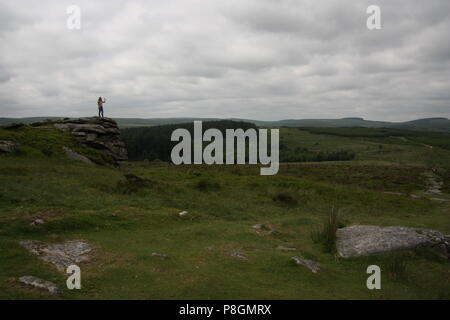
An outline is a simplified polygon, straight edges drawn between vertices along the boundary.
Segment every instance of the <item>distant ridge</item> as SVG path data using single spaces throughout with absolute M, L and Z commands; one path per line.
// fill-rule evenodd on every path
M 243 121 L 253 123 L 258 126 L 269 127 L 356 127 L 379 128 L 394 128 L 421 131 L 432 131 L 437 132 L 450 133 L 450 120 L 444 117 L 426 118 L 403 122 L 372 121 L 359 117 L 347 117 L 339 119 L 290 119 L 275 121 L 265 121 L 237 118 L 189 118 L 151 118 L 147 119 L 139 118 L 115 118 L 120 127 L 155 126 L 155 125 L 176 124 L 190 122 L 197 120 L 206 121 L 232 120 L 237 121 Z M 58 119 L 58 117 L 32 117 L 30 118 L 0 118 L 0 124 L 12 123 L 16 122 L 23 123 L 30 123 L 40 121 L 47 119 Z

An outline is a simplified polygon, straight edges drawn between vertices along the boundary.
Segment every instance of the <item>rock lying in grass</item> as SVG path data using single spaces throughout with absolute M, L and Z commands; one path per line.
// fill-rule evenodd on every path
M 248 259 L 245 255 L 238 251 L 232 251 L 230 254 L 230 256 L 238 258 L 244 260 L 248 260 Z
M 450 236 L 447 236 L 437 231 L 417 228 L 397 227 L 385 227 L 361 225 L 357 225 L 336 230 L 337 241 L 336 245 L 338 253 L 341 257 L 345 257 L 360 256 L 388 252 L 396 250 L 402 250 L 413 249 L 421 247 L 434 247 L 439 249 L 445 257 L 450 257 Z
M 263 224 L 256 224 L 251 227 L 257 230 L 260 230 L 268 228 Z
M 18 144 L 12 141 L 6 140 L 0 140 L 0 154 L 3 153 L 9 153 L 13 152 L 17 148 Z
M 49 244 L 42 242 L 30 240 L 20 241 L 20 245 L 39 257 L 42 260 L 53 264 L 61 272 L 65 273 L 68 266 L 81 263 L 82 262 L 89 261 L 88 253 L 92 251 L 92 247 L 88 244 L 84 242 L 77 241 L 60 244 Z
M 19 282 L 33 287 L 46 290 L 53 294 L 57 294 L 59 291 L 58 287 L 52 282 L 44 280 L 40 278 L 32 276 L 23 276 L 19 278 Z
M 427 188 L 426 193 L 431 194 L 441 194 L 442 192 L 441 190 L 444 184 L 444 183 L 441 177 L 432 172 L 425 172 L 424 174 L 426 181 Z
M 185 216 L 189 214 L 190 213 L 186 211 L 182 211 L 177 214 L 180 216 Z
M 36 219 L 29 224 L 32 226 L 41 225 L 45 223 L 45 221 L 41 219 L 37 218 L 39 219 Z
M 151 256 L 160 258 L 165 259 L 169 258 L 168 257 L 167 255 L 153 252 L 151 255 Z
M 256 230 L 256 232 L 260 235 L 266 236 L 271 235 L 278 234 L 282 233 L 277 230 L 271 228 L 271 227 L 264 224 L 256 224 L 251 227 Z
M 274 249 L 281 251 L 294 251 L 298 250 L 295 248 L 282 246 L 278 246 Z
M 434 201 L 444 202 L 448 202 L 450 201 L 449 199 L 435 198 L 429 198 L 429 200 Z
M 385 194 L 394 195 L 398 195 L 399 196 L 404 195 L 402 193 L 398 192 L 391 192 L 387 191 L 383 193 Z
M 320 271 L 321 265 L 318 263 L 310 260 L 304 259 L 297 257 L 292 257 L 291 260 L 293 260 L 296 264 L 304 266 L 311 270 L 313 273 L 317 273 Z
M 80 154 L 79 154 L 67 147 L 63 147 L 63 150 L 67 158 L 68 157 L 70 159 L 83 162 L 84 163 L 91 165 L 95 165 L 90 159 Z

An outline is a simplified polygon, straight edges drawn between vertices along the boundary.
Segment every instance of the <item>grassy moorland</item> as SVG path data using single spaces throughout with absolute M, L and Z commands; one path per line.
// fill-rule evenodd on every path
M 334 134 L 289 128 L 280 130 L 285 154 L 329 152 L 347 150 L 356 154 L 351 161 L 325 162 L 297 162 L 283 163 L 277 176 L 259 176 L 259 166 L 176 166 L 158 161 L 128 162 L 120 169 L 107 166 L 91 166 L 65 159 L 61 151 L 63 145 L 77 145 L 70 136 L 51 130 L 23 128 L 15 132 L 0 130 L 0 139 L 14 139 L 22 144 L 14 154 L 0 156 L 0 299 L 46 299 L 55 297 L 42 291 L 26 288 L 18 284 L 17 278 L 24 275 L 33 275 L 54 282 L 64 289 L 66 277 L 19 246 L 18 241 L 30 239 L 55 243 L 75 239 L 85 240 L 96 247 L 91 261 L 82 265 L 82 290 L 64 290 L 56 298 L 67 299 L 450 299 L 450 263 L 431 251 L 415 251 L 346 259 L 339 258 L 315 239 L 314 232 L 326 222 L 331 211 L 338 212 L 341 225 L 363 224 L 394 225 L 431 228 L 450 234 L 450 202 L 432 200 L 425 194 L 430 167 L 438 167 L 438 176 L 445 182 L 439 198 L 450 199 L 450 151 L 437 142 L 436 137 L 413 137 L 408 135 L 378 136 Z M 366 288 L 366 267 L 376 263 L 382 268 L 382 290 L 371 291 Z M 324 267 L 317 275 L 289 261 L 294 255 L 320 262 Z M 251 226 L 262 223 L 279 232 L 266 235 L 260 234 Z M 247 256 L 247 261 L 229 255 L 234 250 Z M 29 223 L 38 217 L 45 220 L 45 224 L 33 226 Z M 288 252 L 276 250 L 277 246 L 293 247 L 298 250 Z M 153 252 L 169 255 L 168 260 L 153 256 Z M 182 217 L 176 213 L 186 209 L 190 214 Z M 143 180 L 126 179 L 130 173 Z M 448 139 L 448 135 L 441 135 L 442 140 Z M 423 196 L 416 199 L 411 194 Z

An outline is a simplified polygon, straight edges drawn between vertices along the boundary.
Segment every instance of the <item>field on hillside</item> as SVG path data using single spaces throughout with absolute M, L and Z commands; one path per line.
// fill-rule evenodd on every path
M 55 297 L 45 292 L 24 287 L 16 279 L 25 275 L 33 275 L 53 282 L 62 288 L 59 299 L 450 299 L 450 262 L 429 250 L 419 250 L 345 259 L 340 258 L 316 236 L 333 212 L 338 214 L 340 227 L 358 224 L 431 228 L 450 235 L 450 150 L 445 148 L 446 135 L 435 136 L 399 134 L 395 135 L 350 134 L 346 131 L 320 132 L 295 128 L 283 128 L 280 135 L 284 153 L 294 156 L 303 153 L 350 151 L 355 154 L 352 161 L 284 162 L 276 176 L 259 176 L 259 166 L 176 166 L 160 161 L 127 162 L 120 168 L 105 166 L 92 166 L 66 159 L 59 151 L 60 146 L 75 143 L 68 135 L 37 129 L 31 133 L 25 130 L 14 133 L 0 129 L 0 140 L 13 137 L 22 144 L 16 153 L 0 157 L 0 299 L 49 299 Z M 80 264 L 82 272 L 82 290 L 65 290 L 66 275 L 57 271 L 54 266 L 39 260 L 19 245 L 20 240 L 36 240 L 55 243 L 71 240 L 83 240 L 96 247 L 90 261 Z M 374 263 L 382 268 L 382 290 L 368 290 L 366 286 L 366 268 Z M 322 270 L 316 274 L 292 262 L 293 255 L 313 260 L 322 264 Z M 439 195 L 428 194 L 431 180 L 443 182 Z M 295 252 L 278 250 L 278 246 L 295 248 Z M 30 225 L 36 218 L 44 219 L 44 224 Z M 265 224 L 263 229 L 253 228 L 258 224 Z M 184 210 L 190 213 L 184 216 L 177 215 Z M 151 253 L 166 255 L 163 259 Z

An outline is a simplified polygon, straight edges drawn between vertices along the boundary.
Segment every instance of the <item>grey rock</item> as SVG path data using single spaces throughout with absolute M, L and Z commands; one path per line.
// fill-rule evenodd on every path
M 151 254 L 152 256 L 164 259 L 168 259 L 169 257 L 169 256 L 165 254 L 155 253 L 155 252 Z
M 20 282 L 26 285 L 32 286 L 36 288 L 44 289 L 48 291 L 53 294 L 57 294 L 59 291 L 58 287 L 52 282 L 44 280 L 40 278 L 32 276 L 23 276 L 19 278 L 19 282 Z
M 37 218 L 39 219 L 36 219 L 32 222 L 29 224 L 32 226 L 44 224 L 45 222 L 44 220 Z
M 322 266 L 318 263 L 311 260 L 309 260 L 297 257 L 292 257 L 291 260 L 293 260 L 296 264 L 304 266 L 311 270 L 313 273 L 317 273 L 320 271 L 321 267 Z
M 78 134 L 82 133 L 86 135 L 86 141 L 89 142 L 93 142 L 97 139 L 98 135 L 94 133 L 79 132 L 75 132 L 73 133 Z
M 298 250 L 295 248 L 282 246 L 278 246 L 274 249 L 281 251 L 294 251 Z
M 94 148 L 99 150 L 111 157 L 116 165 L 120 161 L 124 161 L 128 160 L 128 155 L 126 146 L 120 136 L 120 131 L 116 122 L 110 118 L 86 117 L 84 118 L 68 118 L 52 120 L 31 124 L 35 127 L 52 127 L 62 131 L 70 133 L 80 141 L 81 145 Z
M 429 198 L 429 200 L 433 201 L 448 202 L 450 201 L 449 199 L 435 198 L 434 196 L 433 198 Z
M 404 250 L 413 249 L 421 247 L 435 247 L 439 248 L 443 244 L 446 249 L 442 252 L 445 256 L 449 256 L 450 250 L 449 241 L 449 237 L 437 231 L 417 228 L 399 227 L 386 227 L 359 225 L 337 229 L 337 241 L 336 245 L 338 253 L 341 257 L 345 257 L 360 256 L 388 252 L 398 250 Z
M 238 251 L 232 251 L 230 254 L 230 256 L 238 258 L 244 260 L 248 260 L 248 259 L 245 255 Z
M 386 194 L 393 195 L 397 195 L 400 196 L 404 194 L 397 192 L 390 192 L 387 191 L 383 193 Z
M 73 135 L 77 137 L 86 137 L 87 139 L 87 133 L 83 132 L 72 132 L 72 136 Z
M 90 159 L 80 154 L 79 154 L 67 147 L 63 147 L 64 152 L 67 157 L 73 160 L 81 161 L 82 162 L 91 165 L 95 165 Z
M 436 174 L 432 172 L 426 172 L 422 175 L 425 177 L 425 180 L 427 187 L 426 193 L 433 195 L 438 195 L 442 193 L 441 189 L 443 188 L 444 183 L 441 177 Z
M 257 230 L 266 229 L 266 226 L 263 224 L 256 224 L 251 227 Z
M 12 141 L 6 140 L 0 140 L 0 153 L 10 153 L 14 151 L 17 148 L 18 144 Z
M 267 236 L 276 234 L 280 234 L 281 232 L 277 230 L 270 228 L 272 227 L 264 224 L 256 224 L 252 226 L 253 230 L 254 228 L 258 234 L 263 236 Z
M 64 273 L 66 272 L 67 267 L 73 264 L 78 264 L 82 262 L 89 261 L 88 253 L 92 251 L 92 247 L 88 244 L 84 242 L 77 241 L 60 244 L 49 244 L 42 242 L 29 240 L 19 242 L 21 246 L 38 256 L 42 260 L 48 262 L 56 266 L 58 270 Z

